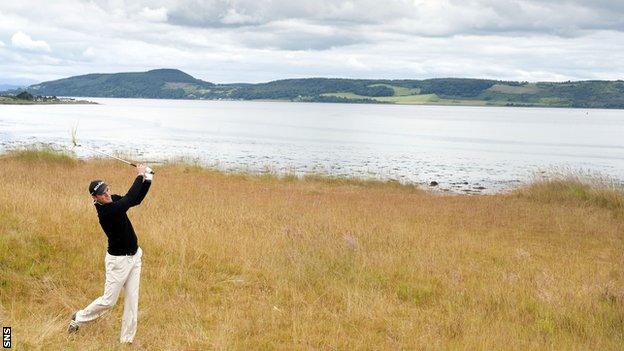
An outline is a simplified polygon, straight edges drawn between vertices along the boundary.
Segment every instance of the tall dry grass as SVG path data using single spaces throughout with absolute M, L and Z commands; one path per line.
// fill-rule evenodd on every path
M 279 179 L 268 176 L 230 175 L 182 164 L 158 168 L 154 183 L 143 204 L 129 212 L 144 251 L 138 334 L 132 348 L 156 350 L 341 349 L 424 349 L 515 350 L 538 349 L 617 350 L 624 344 L 624 237 L 623 194 L 617 190 L 601 190 L 568 182 L 540 183 L 506 196 L 439 196 L 395 184 L 321 179 Z M 0 322 L 13 328 L 15 349 L 117 350 L 122 302 L 107 316 L 82 328 L 76 336 L 66 335 L 69 313 L 86 305 L 103 291 L 106 241 L 87 193 L 89 180 L 104 177 L 116 192 L 125 192 L 133 179 L 132 168 L 102 160 L 86 162 L 28 152 L 0 157 Z

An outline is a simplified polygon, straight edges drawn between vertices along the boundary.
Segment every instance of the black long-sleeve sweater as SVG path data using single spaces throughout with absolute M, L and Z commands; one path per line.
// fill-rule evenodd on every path
M 133 255 L 138 249 L 138 241 L 132 225 L 126 213 L 128 209 L 141 203 L 150 188 L 151 182 L 143 179 L 143 176 L 137 176 L 132 185 L 125 196 L 115 195 L 111 196 L 112 202 L 105 204 L 96 203 L 96 207 L 100 224 L 108 238 L 108 253 L 112 255 Z

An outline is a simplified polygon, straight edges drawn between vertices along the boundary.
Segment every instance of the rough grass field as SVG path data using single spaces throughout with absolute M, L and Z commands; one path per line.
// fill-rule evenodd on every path
M 373 84 L 369 87 L 384 86 L 388 87 L 394 90 L 394 96 L 400 96 L 417 95 L 420 93 L 420 89 L 416 88 L 412 88 L 414 89 L 404 87 L 391 85 L 387 84 Z
M 515 350 L 540 349 L 563 350 L 621 350 L 624 343 L 624 197 L 619 190 L 590 186 L 574 179 L 538 183 L 511 194 L 491 196 L 439 196 L 394 183 L 227 174 L 182 164 L 157 167 L 155 181 L 143 204 L 129 212 L 144 252 L 138 333 L 132 349 L 167 350 L 333 349 L 398 350 L 420 349 Z M 104 160 L 79 161 L 67 156 L 30 151 L 0 155 L 0 323 L 12 327 L 14 349 L 69 350 L 119 350 L 118 340 L 122 300 L 108 316 L 81 328 L 77 335 L 67 336 L 66 327 L 71 312 L 88 304 L 103 291 L 106 242 L 87 192 L 89 180 L 106 178 L 114 192 L 125 193 L 134 176 L 132 167 Z
M 376 97 L 375 99 L 379 101 L 390 102 L 402 104 L 425 104 L 429 103 L 433 104 L 438 103 L 444 101 L 435 94 L 421 94 L 419 95 L 408 95 L 384 97 Z
M 490 91 L 507 94 L 535 94 L 541 92 L 537 84 L 532 83 L 520 86 L 513 86 L 502 84 L 496 84 L 486 90 Z
M 398 95 L 383 97 L 373 97 L 360 95 L 349 92 L 341 92 L 339 93 L 332 93 L 320 94 L 323 96 L 332 96 L 350 99 L 370 99 L 382 102 L 387 102 L 399 104 L 426 105 L 451 105 L 474 106 L 484 106 L 492 103 L 482 100 L 456 99 L 447 99 L 439 97 L 435 94 Z
M 384 97 L 372 97 L 360 95 L 348 92 L 344 92 L 340 93 L 333 93 L 321 94 L 324 96 L 332 96 L 351 99 L 370 99 L 378 101 L 405 104 L 424 104 L 431 103 L 433 104 L 446 101 L 437 97 L 437 95 L 433 94 L 409 95 L 399 95 Z

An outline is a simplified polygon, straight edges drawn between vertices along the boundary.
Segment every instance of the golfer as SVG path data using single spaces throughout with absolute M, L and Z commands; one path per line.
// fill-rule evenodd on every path
M 111 195 L 109 187 L 104 181 L 96 180 L 90 183 L 89 190 L 98 214 L 99 222 L 108 239 L 108 247 L 105 259 L 106 278 L 103 295 L 99 297 L 86 307 L 73 314 L 68 329 L 69 333 L 75 333 L 83 323 L 93 321 L 111 309 L 116 303 L 123 287 L 125 296 L 120 339 L 121 343 L 132 343 L 137 330 L 139 284 L 140 280 L 142 251 L 137 242 L 137 238 L 132 225 L 126 213 L 128 209 L 141 203 L 149 190 L 153 176 L 151 169 L 140 163 L 136 168 L 138 174 L 129 190 L 125 196 Z

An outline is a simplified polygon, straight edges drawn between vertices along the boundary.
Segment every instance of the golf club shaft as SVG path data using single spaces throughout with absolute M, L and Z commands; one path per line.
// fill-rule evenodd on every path
M 84 145 L 77 145 L 85 148 L 86 148 L 94 152 L 99 153 L 106 156 L 110 157 L 125 163 L 136 167 L 136 165 L 130 162 L 117 157 L 101 151 L 94 149 Z
M 117 157 L 101 151 L 91 148 L 87 146 L 77 144 L 79 145 L 76 146 L 80 146 L 86 148 L 90 150 L 112 158 L 120 161 L 132 166 L 136 167 L 136 164 L 130 162 Z M 151 171 L 152 174 L 155 174 L 153 173 L 155 172 Z

